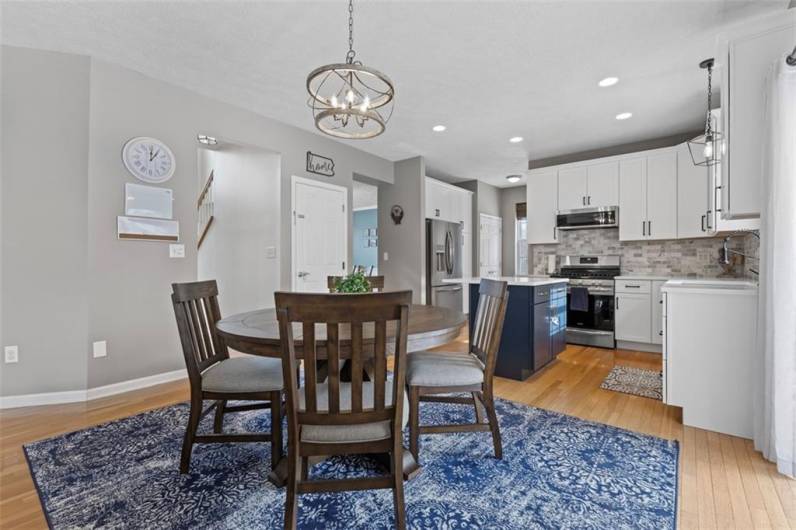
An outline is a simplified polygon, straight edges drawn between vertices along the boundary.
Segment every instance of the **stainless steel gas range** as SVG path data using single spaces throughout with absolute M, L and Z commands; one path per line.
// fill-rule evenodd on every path
M 558 271 L 552 276 L 569 278 L 567 301 L 567 326 L 566 339 L 568 343 L 610 348 L 615 348 L 614 323 L 614 277 L 620 275 L 620 255 L 604 255 L 602 256 L 559 256 Z

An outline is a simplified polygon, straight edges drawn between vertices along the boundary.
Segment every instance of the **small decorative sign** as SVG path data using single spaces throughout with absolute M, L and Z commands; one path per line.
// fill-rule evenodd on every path
M 309 172 L 326 176 L 331 177 L 335 176 L 334 167 L 334 161 L 330 158 L 326 157 L 307 151 L 306 158 L 306 170 Z

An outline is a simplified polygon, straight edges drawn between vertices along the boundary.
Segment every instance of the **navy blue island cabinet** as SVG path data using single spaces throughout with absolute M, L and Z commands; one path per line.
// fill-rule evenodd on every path
M 567 290 L 566 282 L 528 279 L 526 282 L 509 283 L 509 299 L 495 371 L 495 375 L 522 381 L 554 360 L 557 354 L 565 350 Z M 470 303 L 470 333 L 472 334 L 478 302 L 478 283 L 470 283 L 469 289 Z

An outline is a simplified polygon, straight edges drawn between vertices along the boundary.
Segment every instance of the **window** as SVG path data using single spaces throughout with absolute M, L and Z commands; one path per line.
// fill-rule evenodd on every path
M 515 220 L 515 275 L 528 275 L 528 255 L 527 232 L 527 219 L 524 218 Z

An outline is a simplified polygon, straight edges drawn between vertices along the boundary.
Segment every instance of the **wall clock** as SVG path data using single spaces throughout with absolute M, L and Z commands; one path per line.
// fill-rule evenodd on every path
M 166 182 L 173 176 L 176 166 L 174 154 L 168 146 L 159 140 L 149 137 L 136 137 L 129 140 L 123 147 L 122 156 L 123 162 L 128 171 L 141 181 L 154 184 Z

